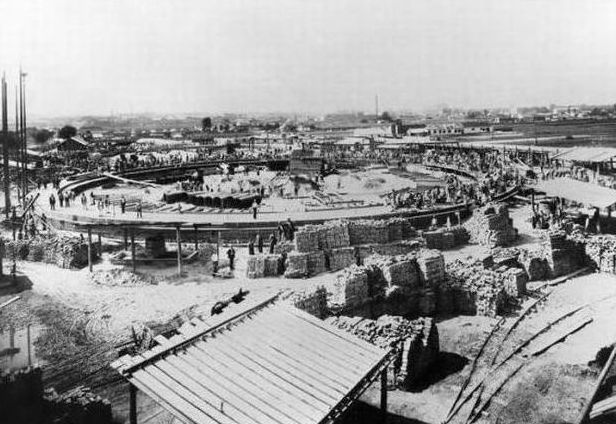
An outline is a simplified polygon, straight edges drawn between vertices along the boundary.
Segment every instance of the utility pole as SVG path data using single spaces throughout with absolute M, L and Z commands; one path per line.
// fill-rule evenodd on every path
M 6 219 L 9 219 L 10 209 L 11 208 L 10 195 L 9 160 L 8 155 L 9 155 L 8 142 L 8 113 L 7 92 L 6 75 L 3 73 L 1 85 L 2 107 L 2 135 L 3 139 L 2 141 L 3 165 L 4 185 L 5 207 L 5 215 Z
M 26 130 L 27 126 L 26 117 L 26 105 L 25 78 L 28 73 L 23 72 L 20 66 L 20 100 L 21 110 L 20 119 L 22 126 L 22 173 L 22 179 L 23 183 L 22 194 L 24 202 L 24 206 L 28 187 L 27 176 L 27 137 Z

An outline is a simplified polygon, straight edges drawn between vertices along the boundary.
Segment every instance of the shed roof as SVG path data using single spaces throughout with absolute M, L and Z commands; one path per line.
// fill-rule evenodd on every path
M 362 393 L 389 361 L 390 353 L 338 329 L 309 314 L 280 301 L 276 297 L 262 303 L 252 305 L 239 314 L 230 317 L 226 314 L 214 316 L 206 322 L 198 320 L 180 328 L 181 334 L 168 339 L 157 337 L 158 345 L 141 355 L 121 358 L 111 365 L 133 384 L 151 397 L 185 423 L 254 423 L 311 424 L 331 421 Z
M 576 148 L 569 149 L 563 152 L 555 154 L 552 158 L 566 161 L 579 162 L 590 162 L 594 163 L 601 162 L 605 162 L 616 156 L 616 148 L 604 147 L 574 147 Z
M 545 192 L 547 195 L 560 197 L 595 207 L 604 208 L 616 204 L 616 190 L 604 187 L 594 184 L 580 181 L 569 178 L 557 178 L 550 180 L 546 180 L 539 182 L 535 188 L 536 190 Z

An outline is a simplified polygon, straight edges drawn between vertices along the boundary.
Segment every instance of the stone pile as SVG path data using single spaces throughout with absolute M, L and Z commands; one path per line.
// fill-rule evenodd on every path
M 457 226 L 450 228 L 441 228 L 429 231 L 424 231 L 422 234 L 422 238 L 424 239 L 426 247 L 430 249 L 448 250 L 460 245 L 468 243 L 470 235 L 466 228 L 462 226 Z
M 327 315 L 327 290 L 322 286 L 317 286 L 317 287 L 300 291 L 294 291 L 289 298 L 291 303 L 297 308 L 309 313 L 312 315 L 322 319 Z
M 82 241 L 77 237 L 60 236 L 62 237 L 38 237 L 25 240 L 11 240 L 5 243 L 4 256 L 9 259 L 38 261 L 57 265 L 62 268 L 82 268 L 88 264 L 88 244 Z M 93 261 L 98 255 L 96 244 L 93 244 L 92 249 Z
M 83 386 L 79 386 L 69 391 L 59 394 L 52 388 L 45 390 L 44 401 L 46 413 L 47 417 L 54 417 L 52 423 L 63 424 L 112 424 L 112 411 L 110 402 L 93 393 L 89 388 Z
M 585 242 L 585 253 L 591 266 L 601 272 L 612 273 L 616 273 L 616 236 L 610 235 L 595 235 L 583 238 L 578 235 L 578 240 Z
M 95 284 L 105 286 L 141 286 L 158 284 L 158 280 L 154 277 L 150 275 L 138 273 L 123 269 L 114 269 L 110 270 L 104 270 L 96 271 L 90 274 L 90 280 Z
M 506 286 L 510 292 L 516 291 L 510 286 L 519 282 L 507 274 L 509 268 L 502 267 L 498 270 L 485 269 L 480 261 L 473 262 L 469 261 L 456 260 L 447 264 L 447 279 L 440 287 L 441 294 L 438 299 L 451 295 L 451 300 L 447 300 L 446 304 L 453 308 L 450 313 L 474 314 L 493 317 L 502 313 L 508 297 Z M 443 309 L 439 305 L 439 312 L 446 313 Z M 510 274 L 517 276 L 517 270 Z
M 326 322 L 350 333 L 379 347 L 386 349 L 395 349 L 396 355 L 393 364 L 393 370 L 388 376 L 388 386 L 405 389 L 417 384 L 424 377 L 428 375 L 432 366 L 437 361 L 439 352 L 439 340 L 437 327 L 431 318 L 421 318 L 411 321 L 399 316 L 384 315 L 375 320 L 358 317 L 348 317 L 344 316 L 327 318 Z
M 434 287 L 439 285 L 445 278 L 445 264 L 443 256 L 441 252 L 437 250 L 426 249 L 422 249 L 418 252 L 417 261 L 421 283 L 425 287 Z
M 283 259 L 282 255 L 271 254 L 258 254 L 249 256 L 247 262 L 247 277 L 253 279 L 280 275 L 283 271 L 284 267 Z
M 492 203 L 483 207 L 477 208 L 469 220 L 464 225 L 470 235 L 470 242 L 490 247 L 506 246 L 514 242 L 517 237 L 517 229 L 514 228 L 512 220 L 509 216 L 508 209 L 505 204 L 498 204 Z
M 345 269 L 341 274 L 337 276 L 333 284 L 328 303 L 329 309 L 342 309 L 361 305 L 369 299 L 369 284 L 367 267 L 354 265 Z
M 343 248 L 332 249 L 325 252 L 328 266 L 327 268 L 332 271 L 336 271 L 347 267 L 357 263 L 356 249 L 353 247 L 341 247 Z
M 348 223 L 344 221 L 334 221 L 319 225 L 307 225 L 300 228 L 295 235 L 295 247 L 298 252 L 308 253 L 313 251 L 334 249 L 342 247 L 348 247 L 350 244 Z
M 295 246 L 293 242 L 288 241 L 284 240 L 277 243 L 274 247 L 274 253 L 277 254 L 286 254 L 294 250 L 295 250 Z M 256 250 L 256 245 L 255 248 Z
M 585 256 L 583 244 L 567 237 L 565 231 L 561 230 L 550 231 L 545 234 L 542 243 L 542 249 L 548 266 L 550 277 L 554 278 L 563 275 L 570 273 L 584 265 L 584 260 Z
M 378 244 L 384 244 L 389 242 L 389 231 L 387 221 L 381 220 L 355 220 L 350 222 L 348 227 L 351 245 Z
M 416 251 L 421 247 L 421 243 L 417 240 L 406 240 L 380 245 L 367 245 L 357 246 L 357 256 L 359 264 L 363 264 L 366 258 L 374 254 L 386 256 L 391 256 L 404 255 Z
M 380 271 L 388 287 L 397 286 L 409 289 L 416 289 L 419 285 L 419 275 L 417 265 L 417 260 L 414 254 L 393 257 L 389 256 L 374 255 L 369 257 L 364 261 L 364 265 L 377 267 Z

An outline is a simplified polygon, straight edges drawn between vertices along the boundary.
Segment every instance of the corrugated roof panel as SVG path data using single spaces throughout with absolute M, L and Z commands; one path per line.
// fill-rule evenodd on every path
M 388 352 L 331 326 L 304 312 L 282 303 L 276 301 L 258 304 L 233 317 L 217 316 L 210 319 L 208 324 L 197 322 L 182 327 L 180 335 L 167 340 L 161 340 L 162 344 L 141 355 L 116 361 L 112 365 L 131 382 L 186 423 L 214 422 L 224 424 L 244 423 L 309 424 L 321 422 L 353 396 L 357 396 L 357 387 L 381 368 L 388 357 Z

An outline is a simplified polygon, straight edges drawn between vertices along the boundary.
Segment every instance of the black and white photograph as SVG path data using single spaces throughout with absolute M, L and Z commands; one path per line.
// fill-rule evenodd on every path
M 0 0 L 0 424 L 616 424 L 616 0 Z

